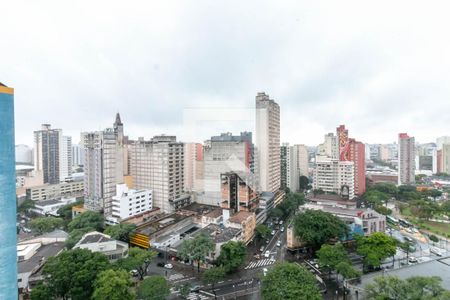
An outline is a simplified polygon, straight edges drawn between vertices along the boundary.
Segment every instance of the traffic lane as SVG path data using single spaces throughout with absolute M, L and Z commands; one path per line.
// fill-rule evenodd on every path
M 250 291 L 253 289 L 259 288 L 260 286 L 260 279 L 257 277 L 250 277 L 252 278 L 247 278 L 240 280 L 232 281 L 228 281 L 221 283 L 216 284 L 214 290 L 212 288 L 206 291 L 213 293 L 215 292 L 217 296 L 222 296 L 240 292 L 245 291 Z

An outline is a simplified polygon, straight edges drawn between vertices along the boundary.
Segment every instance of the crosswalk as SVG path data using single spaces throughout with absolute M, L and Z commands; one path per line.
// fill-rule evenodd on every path
M 264 259 L 256 261 L 251 262 L 250 264 L 245 267 L 246 270 L 251 269 L 257 268 L 273 264 L 276 262 L 274 261 L 276 260 L 267 258 L 268 259 Z
M 205 300 L 210 299 L 210 296 L 203 295 L 202 293 L 190 293 L 187 297 L 188 300 Z
M 177 274 L 171 274 L 168 279 L 170 281 L 174 281 L 179 280 L 184 278 L 184 275 L 179 273 L 175 273 Z

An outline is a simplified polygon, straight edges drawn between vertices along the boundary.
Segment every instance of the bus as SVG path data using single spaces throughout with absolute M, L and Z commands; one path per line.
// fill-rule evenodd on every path
M 403 219 L 399 219 L 399 224 L 404 227 L 410 227 L 413 225 L 407 221 Z
M 398 225 L 399 223 L 399 221 L 395 218 L 390 216 L 386 216 L 387 223 L 394 225 Z

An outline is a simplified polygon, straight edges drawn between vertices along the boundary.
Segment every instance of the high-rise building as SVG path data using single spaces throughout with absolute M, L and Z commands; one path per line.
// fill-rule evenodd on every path
M 123 124 L 121 123 L 119 114 L 117 114 L 113 128 L 108 128 L 102 131 L 86 132 L 81 134 L 81 139 L 84 149 L 84 168 L 85 208 L 95 211 L 103 211 L 106 216 L 110 216 L 112 212 L 112 198 L 116 193 L 116 185 L 124 182 L 123 139 Z
M 344 198 L 353 199 L 355 194 L 354 189 L 354 163 L 351 161 L 342 161 L 334 159 L 324 160 L 325 159 L 316 162 L 316 168 L 314 172 L 313 188 L 317 190 L 320 189 L 328 193 L 335 193 Z
M 33 160 L 33 153 L 32 148 L 26 145 L 21 144 L 15 146 L 15 162 L 18 164 L 32 164 Z
M 184 189 L 187 191 L 196 191 L 200 186 L 199 181 L 204 178 L 199 178 L 199 173 L 198 169 L 203 167 L 203 148 L 202 144 L 198 143 L 185 143 L 184 146 Z
M 84 149 L 82 145 L 78 144 L 72 144 L 72 167 L 74 167 L 83 166 L 84 162 Z
M 60 163 L 61 155 L 60 155 L 62 139 L 62 129 L 52 129 L 50 124 L 42 124 L 42 128 L 38 131 L 34 131 L 34 163 L 36 172 L 42 172 L 44 183 L 54 184 L 59 183 L 61 179 L 60 172 Z
M 283 189 L 288 188 L 294 192 L 299 190 L 299 166 L 298 162 L 299 154 L 298 152 L 299 148 L 295 146 L 291 146 L 290 147 L 288 143 L 284 143 L 280 148 L 280 188 Z
M 324 136 L 324 143 L 320 144 L 317 148 L 316 159 L 316 161 L 332 159 L 339 159 L 339 149 L 337 137 L 332 133 L 329 133 Z
M 290 171 L 290 165 L 289 161 L 290 153 L 290 148 L 288 143 L 283 143 L 280 148 L 280 174 L 281 172 L 280 179 L 280 188 L 284 190 L 285 189 L 289 186 L 288 179 Z
M 142 137 L 135 141 L 130 141 L 129 147 L 130 167 L 130 171 L 134 189 L 149 189 L 153 191 L 153 207 L 157 207 L 166 212 L 172 212 L 190 202 L 190 196 L 184 193 L 184 144 L 176 141 L 176 136 L 154 136 L 150 141 L 145 141 Z
M 304 176 L 308 177 L 309 175 L 309 154 L 306 146 L 302 144 L 298 144 L 293 146 L 295 150 L 297 157 L 297 162 L 298 176 Z
M 220 201 L 220 174 L 230 172 L 253 173 L 254 167 L 254 152 L 251 132 L 242 132 L 239 136 L 234 136 L 230 133 L 223 133 L 219 136 L 214 136 L 208 141 L 206 141 L 203 152 L 204 156 L 204 172 L 203 177 L 204 197 L 198 202 L 211 205 L 219 205 Z
M 443 145 L 446 144 L 450 144 L 450 136 L 444 136 L 437 138 L 436 142 L 436 146 L 438 150 L 441 150 Z
M 448 144 L 443 144 L 442 147 L 442 172 L 449 174 L 450 174 L 450 143 Z
M 415 184 L 415 141 L 414 137 L 410 137 L 407 133 L 399 133 L 399 139 L 398 146 L 399 144 L 398 157 L 398 184 L 402 185 Z
M 220 174 L 220 182 L 221 198 L 220 205 L 224 210 L 228 210 L 231 215 L 237 212 L 244 211 L 253 211 L 256 209 L 258 196 L 255 190 L 253 189 L 254 185 L 252 181 L 255 177 L 248 173 L 246 174 L 243 173 L 239 174 L 235 172 L 228 172 L 226 173 Z
M 62 136 L 62 139 L 60 145 L 60 181 L 64 181 L 67 178 L 72 174 L 72 138 L 69 136 Z
M 257 176 L 261 191 L 277 192 L 280 188 L 280 108 L 278 104 L 263 92 L 256 95 L 256 138 Z
M 355 194 L 360 196 L 364 193 L 366 189 L 365 182 L 365 145 L 362 143 L 353 139 L 348 137 L 348 131 L 345 127 L 345 125 L 340 125 L 336 130 L 337 134 L 336 134 L 338 142 L 339 148 L 339 161 L 352 161 L 354 164 L 354 174 Z
M 17 248 L 16 215 L 15 172 L 14 120 L 14 90 L 0 83 L 0 182 L 0 239 L 1 243 L 0 250 L 0 299 L 9 300 L 15 300 L 18 298 L 17 277 Z

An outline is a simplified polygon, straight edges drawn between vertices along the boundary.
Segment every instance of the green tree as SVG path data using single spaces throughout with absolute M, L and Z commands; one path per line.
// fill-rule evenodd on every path
M 430 235 L 429 238 L 431 241 L 436 243 L 439 242 L 439 238 L 438 237 L 434 235 Z
M 270 236 L 271 232 L 267 225 L 263 224 L 260 224 L 256 226 L 255 231 L 256 238 L 261 239 L 265 239 Z
M 177 289 L 179 291 L 181 299 L 188 299 L 188 297 L 191 291 L 192 286 L 189 282 L 187 283 L 186 283 L 179 285 Z
M 28 212 L 30 209 L 35 208 L 35 202 L 32 200 L 27 200 L 29 199 L 25 200 L 17 207 L 17 212 L 21 213 Z
M 178 255 L 184 260 L 190 260 L 192 264 L 195 260 L 197 263 L 198 272 L 200 272 L 200 264 L 205 261 L 208 254 L 214 250 L 214 244 L 207 236 L 203 234 L 200 234 L 191 239 L 185 239 L 180 246 L 178 250 Z
M 348 234 L 348 227 L 344 222 L 337 217 L 329 213 L 316 210 L 306 210 L 306 211 L 296 216 L 294 220 L 294 234 L 301 242 L 311 246 L 316 249 L 331 239 L 343 237 Z
M 49 287 L 45 284 L 44 284 L 41 283 L 35 286 L 34 286 L 31 292 L 30 297 L 31 300 L 46 300 L 51 299 L 53 298 L 53 294 Z
M 103 271 L 99 273 L 94 283 L 94 292 L 92 298 L 94 300 L 101 300 L 105 299 L 112 300 L 130 300 L 134 299 L 134 295 L 130 289 L 131 285 L 130 275 L 124 270 L 119 269 L 119 270 L 108 269 Z
M 442 196 L 442 192 L 436 189 L 431 189 L 429 192 L 431 197 L 435 200 L 437 199 L 435 198 Z
M 315 253 L 318 259 L 319 265 L 329 271 L 336 270 L 336 266 L 341 262 L 347 262 L 348 258 L 347 253 L 342 244 L 338 243 L 334 245 L 323 244 L 320 249 Z
M 90 232 L 95 231 L 95 229 L 90 227 L 86 227 L 86 228 L 79 229 L 75 229 L 70 232 L 69 235 L 68 239 L 66 240 L 65 244 L 68 249 L 72 249 L 76 244 L 81 239 L 83 235 Z
M 431 218 L 439 209 L 437 205 L 436 204 L 429 201 L 423 200 L 415 200 L 411 202 L 410 209 L 413 215 L 416 216 L 421 219 L 425 219 L 427 220 Z
M 300 176 L 299 180 L 299 184 L 300 190 L 304 190 L 308 189 L 309 181 L 308 177 L 301 175 L 303 176 Z
M 398 189 L 396 185 L 391 183 L 377 183 L 369 189 L 374 190 L 388 194 L 392 197 L 395 197 L 398 193 Z
M 362 198 L 370 205 L 373 207 L 380 206 L 381 206 L 389 200 L 390 196 L 386 193 L 377 190 L 371 189 L 364 193 L 364 194 Z
M 137 299 L 142 300 L 163 300 L 167 298 L 170 293 L 170 287 L 165 278 L 161 276 L 155 275 L 154 276 L 150 276 L 144 279 L 140 284 L 137 290 Z
M 357 253 L 364 258 L 363 262 L 365 266 L 370 266 L 377 267 L 381 265 L 382 260 L 388 257 L 393 256 L 396 252 L 396 240 L 393 238 L 383 233 L 379 232 L 375 232 L 368 236 L 355 236 L 357 249 Z
M 111 238 L 125 242 L 129 242 L 129 235 L 134 232 L 135 228 L 136 230 L 136 224 L 122 223 L 120 224 L 106 227 L 104 233 L 110 236 L 111 236 Z
M 337 273 L 341 275 L 344 279 L 350 279 L 357 278 L 361 276 L 361 272 L 353 267 L 352 266 L 349 262 L 350 261 L 342 261 L 336 265 L 336 269 Z
M 128 253 L 128 257 L 119 260 L 115 263 L 124 269 L 129 271 L 133 270 L 137 270 L 138 273 L 141 280 L 143 280 L 147 273 L 148 268 L 153 260 L 157 253 L 151 250 L 146 250 L 134 247 L 129 249 Z
M 212 289 L 214 293 L 215 297 L 216 300 L 217 298 L 215 288 L 215 284 L 222 280 L 225 276 L 225 269 L 222 267 L 213 267 L 213 268 L 205 270 L 202 276 L 202 281 L 206 284 L 210 284 L 212 285 Z
M 385 216 L 390 215 L 392 214 L 392 210 L 391 210 L 386 207 L 382 205 L 379 205 L 375 206 L 374 210 L 379 213 L 385 215 Z
M 450 292 L 441 287 L 441 279 L 438 277 L 426 277 L 416 276 L 410 277 L 406 280 L 402 280 L 395 276 L 377 276 L 373 282 L 365 286 L 366 299 L 371 300 L 388 300 L 392 299 L 413 300 L 431 300 L 450 299 Z
M 61 228 L 63 224 L 63 220 L 60 218 L 52 217 L 48 216 L 50 217 L 41 217 L 31 220 L 28 225 L 31 229 L 39 233 L 40 234 L 50 232 L 56 229 Z
M 276 207 L 277 208 L 273 208 L 270 210 L 268 215 L 272 218 L 274 218 L 279 219 L 283 217 L 284 213 L 280 208 Z
M 76 229 L 90 228 L 94 228 L 97 232 L 98 231 L 102 232 L 104 227 L 104 217 L 99 213 L 91 211 L 87 211 L 77 216 L 68 224 L 68 228 L 69 232 L 70 232 Z
M 49 289 L 52 291 L 53 298 L 61 298 L 64 300 L 70 299 L 75 300 L 80 300 L 89 299 L 92 295 L 94 289 L 93 284 L 97 274 L 104 270 L 108 269 L 110 265 L 105 255 L 85 249 L 75 249 L 73 250 L 65 251 L 54 257 L 50 257 L 44 265 L 42 272 L 44 276 Z
M 246 247 L 244 243 L 240 241 L 230 241 L 226 243 L 222 244 L 220 254 L 217 260 L 217 263 L 222 266 L 227 273 L 233 272 L 237 269 L 244 263 L 246 255 Z
M 284 262 L 284 263 L 277 264 L 267 272 L 266 276 L 263 277 L 261 281 L 261 288 L 262 298 L 266 300 L 300 300 L 298 299 L 316 300 L 323 299 L 316 285 L 316 279 L 306 268 L 298 264 Z
M 57 210 L 57 214 L 64 220 L 64 225 L 66 228 L 68 224 L 72 219 L 72 208 L 75 206 L 80 205 L 84 203 L 82 200 L 77 200 L 76 202 L 65 205 Z

